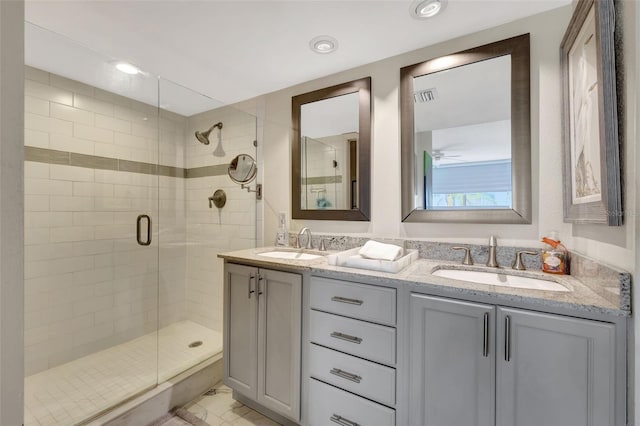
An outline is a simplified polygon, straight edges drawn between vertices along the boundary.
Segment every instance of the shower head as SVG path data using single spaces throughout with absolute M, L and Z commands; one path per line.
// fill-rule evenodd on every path
M 210 134 L 214 128 L 218 128 L 222 130 L 223 124 L 222 122 L 218 122 L 205 131 L 197 131 L 195 132 L 195 136 L 199 142 L 200 142 L 205 145 L 209 145 L 210 144 L 209 137 Z

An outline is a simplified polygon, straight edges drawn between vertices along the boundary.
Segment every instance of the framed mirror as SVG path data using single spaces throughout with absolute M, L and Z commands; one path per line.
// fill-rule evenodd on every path
M 370 221 L 370 168 L 371 122 L 371 77 L 345 83 L 292 97 L 292 119 L 293 135 L 292 158 L 292 219 Z
M 401 152 L 402 212 L 403 222 L 520 223 L 531 223 L 530 82 L 530 59 L 529 34 L 519 36 L 401 68 Z

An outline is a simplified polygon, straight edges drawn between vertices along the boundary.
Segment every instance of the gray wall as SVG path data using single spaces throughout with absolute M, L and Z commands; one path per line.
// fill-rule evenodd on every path
M 23 408 L 23 245 L 23 105 L 24 100 L 23 77 L 24 49 L 24 0 L 12 0 L 0 2 L 0 99 L 0 343 L 0 424 L 10 426 L 22 424 Z

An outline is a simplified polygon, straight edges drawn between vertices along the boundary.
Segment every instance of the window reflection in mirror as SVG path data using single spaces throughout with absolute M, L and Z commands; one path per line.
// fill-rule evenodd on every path
M 359 106 L 358 93 L 357 92 L 305 104 L 301 106 L 301 187 L 300 208 L 305 210 L 314 209 L 324 210 L 331 209 L 343 210 L 357 208 L 357 148 L 359 121 Z
M 531 223 L 532 206 L 531 185 L 530 70 L 530 42 L 528 33 L 518 36 L 443 56 L 401 68 L 401 148 L 402 214 L 403 222 L 503 223 Z
M 511 157 L 511 58 L 509 54 L 463 66 L 419 76 L 414 78 L 414 130 L 415 166 L 417 187 L 415 204 L 425 209 L 512 209 Z

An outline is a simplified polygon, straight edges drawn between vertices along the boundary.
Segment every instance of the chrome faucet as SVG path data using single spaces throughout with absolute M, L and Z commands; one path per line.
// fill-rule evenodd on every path
M 489 246 L 489 252 L 488 259 L 486 265 L 487 267 L 491 267 L 498 268 L 499 266 L 496 255 L 497 247 L 497 241 L 494 235 L 490 237 Z
M 313 249 L 312 242 L 312 237 L 310 229 L 307 227 L 303 227 L 298 234 L 298 246 L 300 246 L 300 237 L 306 233 L 307 233 L 307 240 L 306 244 L 305 249 Z M 303 247 L 299 247 L 297 248 L 301 248 Z

